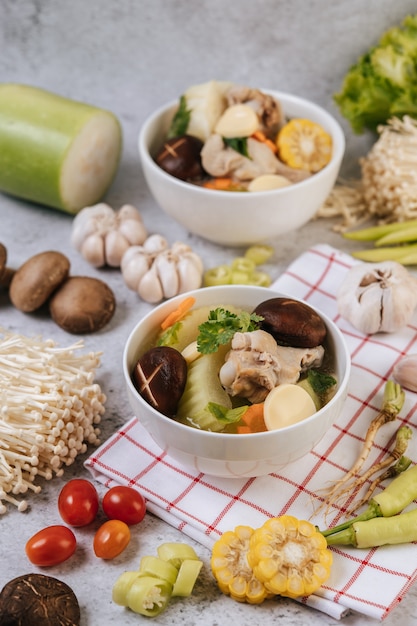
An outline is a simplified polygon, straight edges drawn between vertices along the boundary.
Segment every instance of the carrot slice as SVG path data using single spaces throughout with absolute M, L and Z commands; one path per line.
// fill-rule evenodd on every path
M 233 182 L 231 178 L 225 177 L 218 177 L 209 180 L 202 185 L 206 188 L 221 190 L 226 190 L 233 187 Z
M 237 434 L 243 434 L 260 432 L 264 432 L 267 430 L 264 419 L 264 403 L 263 402 L 250 405 L 242 417 L 240 424 L 237 428 Z
M 270 148 L 273 153 L 277 153 L 277 147 L 275 143 L 265 135 L 262 131 L 259 130 L 254 133 L 253 132 L 252 138 L 262 143 L 264 143 Z
M 191 309 L 195 302 L 195 297 L 189 296 L 179 303 L 178 307 L 173 311 L 165 318 L 161 324 L 161 329 L 165 330 L 181 319 L 187 312 Z

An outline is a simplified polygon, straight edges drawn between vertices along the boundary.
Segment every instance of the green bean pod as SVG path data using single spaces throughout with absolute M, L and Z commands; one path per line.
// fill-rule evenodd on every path
M 386 518 L 379 517 L 366 521 L 361 521 L 355 522 L 348 528 L 332 535 L 326 538 L 328 545 L 349 545 L 363 549 L 377 547 L 385 545 L 395 545 L 417 541 L 417 509 L 413 509 L 412 511 Z
M 348 232 L 343 233 L 343 238 L 359 241 L 374 241 L 391 234 L 409 228 L 417 227 L 417 219 L 400 222 L 396 222 L 387 224 L 382 224 Z

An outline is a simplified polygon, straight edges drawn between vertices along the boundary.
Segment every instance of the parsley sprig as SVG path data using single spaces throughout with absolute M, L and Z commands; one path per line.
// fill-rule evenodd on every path
M 236 332 L 250 332 L 258 329 L 263 318 L 253 313 L 241 312 L 237 315 L 223 308 L 217 308 L 214 310 L 210 311 L 207 321 L 203 323 L 199 326 L 199 334 L 197 338 L 197 349 L 200 353 L 205 354 L 213 353 L 217 351 L 220 345 L 228 343 Z

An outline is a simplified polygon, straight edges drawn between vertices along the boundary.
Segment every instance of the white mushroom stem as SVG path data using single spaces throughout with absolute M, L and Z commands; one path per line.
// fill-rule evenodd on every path
M 10 496 L 26 493 L 29 489 L 37 494 L 42 489 L 35 481 L 40 477 L 48 480 L 55 476 L 62 476 L 65 467 L 73 463 L 77 455 L 86 452 L 88 444 L 98 445 L 100 432 L 96 425 L 100 423 L 106 398 L 98 384 L 94 382 L 96 369 L 100 366 L 101 353 L 78 354 L 84 343 L 79 341 L 68 347 L 60 347 L 50 340 L 33 339 L 9 333 L 0 329 L 0 515 L 8 509 L 4 503 L 14 504 L 21 512 L 27 508 L 27 503 Z

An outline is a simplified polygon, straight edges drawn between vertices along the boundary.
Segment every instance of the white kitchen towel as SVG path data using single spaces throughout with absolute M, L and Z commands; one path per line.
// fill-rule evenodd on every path
M 381 406 L 383 390 L 395 364 L 405 353 L 417 352 L 417 316 L 400 333 L 365 336 L 356 330 L 338 314 L 336 298 L 338 289 L 348 270 L 355 262 L 352 257 L 327 245 L 316 245 L 295 260 L 275 282 L 273 288 L 282 293 L 305 300 L 324 313 L 338 325 L 347 343 L 352 358 L 352 370 L 348 397 L 341 415 L 312 452 L 271 475 L 250 479 L 228 479 L 208 476 L 180 465 L 164 453 L 153 441 L 140 422 L 140 415 L 130 419 L 86 461 L 86 466 L 96 479 L 107 485 L 126 484 L 138 488 L 147 499 L 148 510 L 210 549 L 223 532 L 241 524 L 259 527 L 269 517 L 286 514 L 310 520 L 321 528 L 344 519 L 342 512 L 335 509 L 325 520 L 324 513 L 314 513 L 320 502 L 320 492 L 343 475 L 353 463 L 361 447 L 368 425 Z M 366 550 L 341 547 L 332 547 L 334 558 L 331 576 L 315 595 L 299 600 L 338 619 L 352 610 L 382 621 L 396 607 L 417 577 L 417 543 Z M 414 436 L 417 425 L 416 407 L 417 395 L 407 391 L 405 405 L 398 419 L 384 426 L 377 435 L 367 466 L 382 459 L 393 445 L 396 431 L 400 425 L 409 424 Z M 416 460 L 416 442 L 412 439 L 406 454 Z

